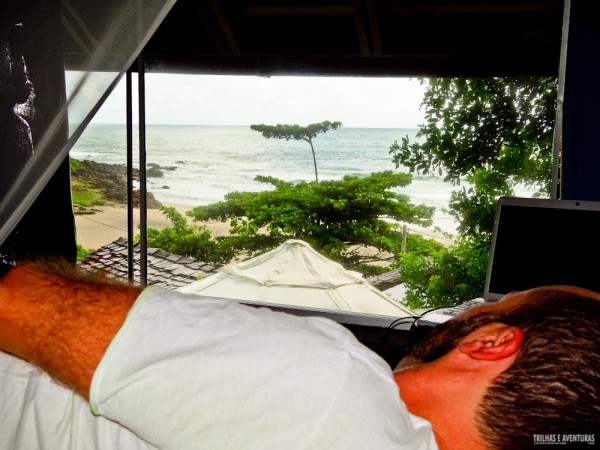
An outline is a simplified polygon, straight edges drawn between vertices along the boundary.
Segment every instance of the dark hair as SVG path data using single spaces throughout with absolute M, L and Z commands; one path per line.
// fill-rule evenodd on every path
M 600 429 L 600 300 L 558 290 L 546 290 L 533 293 L 527 303 L 508 311 L 494 312 L 495 321 L 520 327 L 524 332 L 524 343 L 512 366 L 498 376 L 485 395 L 477 412 L 478 427 L 483 437 L 496 449 L 523 449 L 535 447 L 535 435 L 592 435 Z

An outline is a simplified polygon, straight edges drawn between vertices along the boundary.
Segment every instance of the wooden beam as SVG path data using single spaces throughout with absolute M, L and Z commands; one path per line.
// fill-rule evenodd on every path
M 355 8 L 352 6 L 288 6 L 283 5 L 279 6 L 249 6 L 240 8 L 239 12 L 244 15 L 317 15 L 354 15 Z
M 418 13 L 439 14 L 491 13 L 520 12 L 562 11 L 563 0 L 541 0 L 537 1 L 501 1 L 478 2 L 451 2 L 440 4 L 413 2 L 400 5 L 390 5 L 385 8 L 386 12 L 397 14 L 414 14 Z
M 199 17 L 211 41 L 214 45 L 218 53 L 222 56 L 227 56 L 232 54 L 226 49 L 226 45 L 221 38 L 217 30 L 214 26 L 214 22 L 209 17 L 206 11 L 202 7 L 194 8 L 194 13 Z
M 236 40 L 222 11 L 217 0 L 210 0 L 210 4 L 215 15 L 218 23 L 221 28 L 230 47 L 233 55 L 241 55 L 241 52 Z
M 374 56 L 381 56 L 383 52 L 382 48 L 382 44 L 381 35 L 379 27 L 379 22 L 377 13 L 377 9 L 376 0 L 367 0 L 367 8 L 371 33 L 371 37 L 373 45 L 373 50 Z
M 360 56 L 371 56 L 371 53 L 369 47 L 363 14 L 360 0 L 354 0 L 354 13 L 356 32 L 360 50 Z

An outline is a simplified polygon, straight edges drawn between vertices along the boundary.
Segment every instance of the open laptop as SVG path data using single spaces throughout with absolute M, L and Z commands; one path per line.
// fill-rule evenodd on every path
M 503 197 L 498 200 L 483 296 L 460 305 L 427 313 L 419 320 L 418 325 L 433 325 L 446 321 L 460 312 L 476 304 L 496 301 L 508 293 L 540 286 L 562 284 L 579 286 L 600 292 L 600 202 L 568 200 L 561 200 Z

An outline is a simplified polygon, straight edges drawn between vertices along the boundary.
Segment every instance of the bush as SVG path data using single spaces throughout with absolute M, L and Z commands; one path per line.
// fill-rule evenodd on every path
M 195 220 L 231 220 L 230 236 L 223 239 L 239 254 L 243 253 L 249 256 L 267 251 L 292 238 L 305 240 L 317 251 L 356 269 L 361 268 L 360 256 L 347 251 L 351 246 L 360 245 L 374 247 L 383 252 L 399 254 L 402 240 L 397 224 L 383 218 L 426 226 L 431 225 L 434 208 L 409 203 L 407 196 L 394 193 L 391 188 L 409 185 L 413 176 L 386 171 L 372 174 L 367 177 L 347 176 L 340 180 L 327 180 L 320 183 L 312 182 L 289 183 L 270 177 L 258 176 L 256 180 L 273 185 L 276 189 L 259 192 L 235 192 L 227 194 L 223 202 L 197 207 L 187 213 Z
M 454 305 L 482 295 L 489 253 L 489 246 L 487 242 L 477 242 L 472 239 L 463 238 L 458 240 L 453 246 L 435 251 L 426 256 L 421 254 L 411 253 L 402 256 L 399 261 L 400 273 L 406 289 L 405 304 L 412 308 L 422 308 Z
M 83 248 L 80 244 L 77 244 L 77 261 L 80 261 L 84 259 L 92 253 L 95 251 L 92 249 L 87 249 Z
M 353 246 L 367 246 L 399 256 L 401 249 L 402 235 L 397 224 L 383 218 L 426 226 L 431 225 L 434 208 L 408 203 L 408 197 L 394 193 L 391 188 L 408 185 L 412 180 L 411 175 L 394 173 L 387 171 L 365 177 L 347 176 L 342 180 L 333 181 L 289 183 L 270 177 L 260 176 L 256 179 L 271 185 L 276 189 L 259 192 L 235 192 L 227 194 L 224 201 L 195 208 L 187 214 L 197 221 L 218 220 L 230 220 L 230 235 L 213 239 L 207 227 L 188 224 L 184 217 L 172 208 L 160 208 L 174 225 L 162 230 L 148 229 L 148 245 L 213 263 L 224 264 L 236 258 L 248 258 L 273 249 L 288 239 L 301 239 L 309 243 L 315 250 L 349 267 L 367 274 L 381 273 L 384 269 L 365 264 L 360 254 L 349 251 Z M 408 237 L 407 249 L 425 254 L 440 248 L 440 244 L 412 235 Z
M 148 246 L 155 247 L 180 255 L 193 257 L 202 261 L 222 264 L 227 262 L 232 259 L 234 255 L 234 251 L 226 245 L 222 245 L 222 239 L 213 239 L 210 231 L 204 226 L 189 225 L 184 216 L 171 207 L 161 207 L 160 210 L 170 219 L 174 226 L 159 230 L 149 228 L 147 232 Z M 139 239 L 139 235 L 135 238 Z

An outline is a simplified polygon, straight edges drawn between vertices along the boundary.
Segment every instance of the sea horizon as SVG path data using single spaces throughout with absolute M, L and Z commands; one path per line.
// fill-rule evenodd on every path
M 148 177 L 148 189 L 160 203 L 183 205 L 193 207 L 222 201 L 227 193 L 235 191 L 255 192 L 272 188 L 255 180 L 256 175 L 267 175 L 289 182 L 314 181 L 315 175 L 311 149 L 307 142 L 264 138 L 248 126 L 238 125 L 146 124 L 146 144 L 147 164 L 162 167 L 163 177 Z M 347 175 L 365 176 L 386 170 L 409 173 L 407 168 L 396 168 L 389 153 L 389 146 L 407 136 L 414 141 L 418 128 L 402 128 L 342 127 L 319 135 L 313 139 L 317 161 L 319 180 L 338 180 Z M 71 156 L 77 159 L 124 165 L 126 161 L 126 124 L 91 123 L 71 150 Z M 447 233 L 455 234 L 457 225 L 453 218 L 445 213 L 453 186 L 438 175 L 413 175 L 413 182 L 407 187 L 394 189 L 395 192 L 409 196 L 412 203 L 436 207 L 433 229 L 438 228 Z M 138 164 L 138 147 L 136 130 L 134 126 L 134 166 Z

